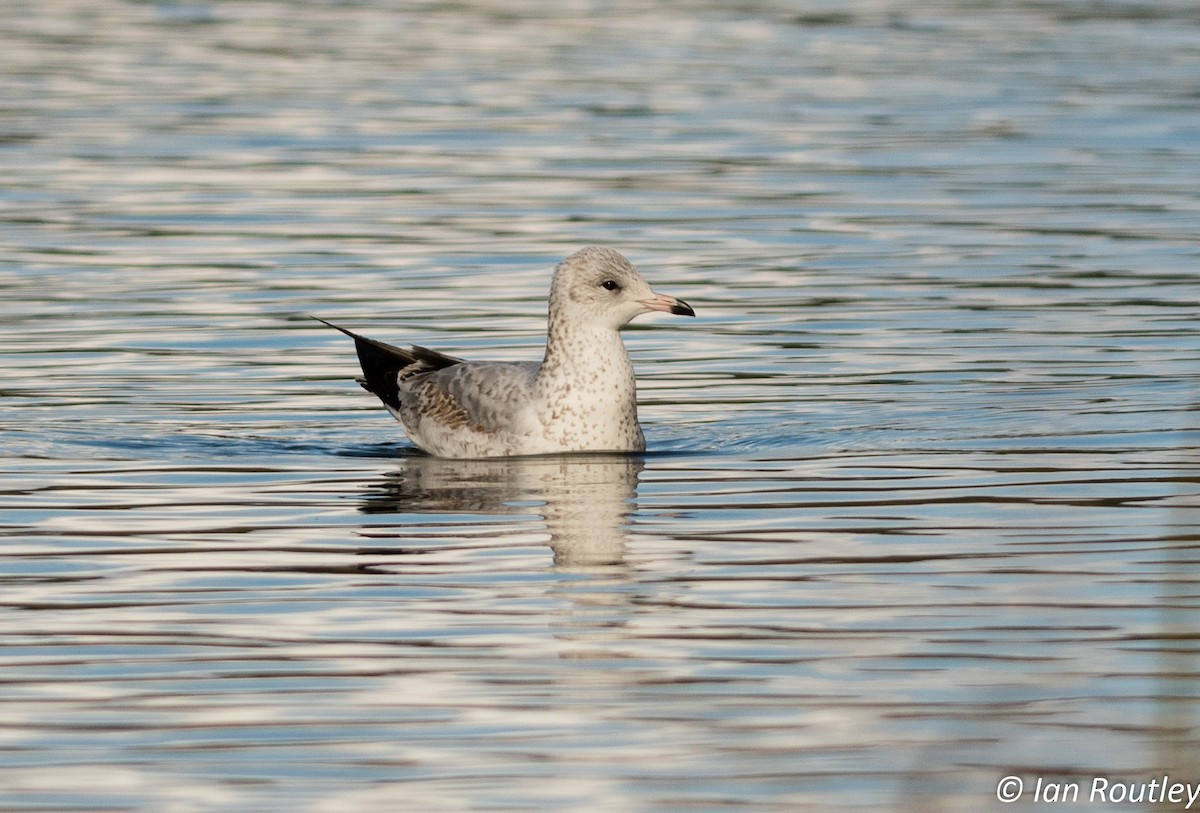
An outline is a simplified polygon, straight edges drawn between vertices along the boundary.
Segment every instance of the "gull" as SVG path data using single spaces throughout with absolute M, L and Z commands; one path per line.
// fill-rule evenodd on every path
M 357 381 L 377 397 L 400 423 L 417 447 L 435 456 L 460 459 L 582 452 L 643 452 L 647 446 L 637 415 L 635 374 L 618 330 L 639 315 L 654 311 L 694 317 L 694 310 L 680 299 L 654 292 L 630 262 L 617 251 L 595 246 L 582 249 L 557 264 L 550 287 L 546 348 L 542 362 L 471 362 L 419 346 L 404 348 L 367 338 L 322 319 L 318 320 L 353 338 L 363 374 Z

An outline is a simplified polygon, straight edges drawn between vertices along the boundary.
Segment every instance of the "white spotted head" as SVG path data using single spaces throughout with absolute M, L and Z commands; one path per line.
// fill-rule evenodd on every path
M 693 309 L 684 302 L 674 297 L 655 293 L 641 275 L 627 259 L 614 250 L 595 246 L 584 248 L 568 257 L 558 265 L 554 274 L 550 294 L 550 320 L 552 324 L 560 320 L 595 325 L 617 330 L 639 315 L 653 311 L 695 316 Z

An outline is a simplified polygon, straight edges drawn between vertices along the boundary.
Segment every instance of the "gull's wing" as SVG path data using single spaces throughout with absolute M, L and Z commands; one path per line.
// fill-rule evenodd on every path
M 427 348 L 416 346 L 406 349 L 362 336 L 318 317 L 313 317 L 324 324 L 340 331 L 354 340 L 363 375 L 358 381 L 364 389 L 378 396 L 388 409 L 399 410 L 401 405 L 399 394 L 401 382 L 416 375 L 435 371 L 463 363 L 462 359 L 443 354 Z
M 534 404 L 534 388 L 539 364 L 532 362 L 464 362 L 412 377 L 400 383 L 401 403 L 400 417 L 411 434 L 425 429 L 433 431 L 464 430 L 494 435 L 516 432 L 530 428 L 524 425 Z

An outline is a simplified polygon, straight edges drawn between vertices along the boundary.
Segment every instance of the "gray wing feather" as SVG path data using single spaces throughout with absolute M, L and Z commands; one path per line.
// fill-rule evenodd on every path
M 415 427 L 429 420 L 446 429 L 467 428 L 484 433 L 512 431 L 523 413 L 519 407 L 532 401 L 533 385 L 539 365 L 535 363 L 498 363 L 479 362 L 458 364 L 411 377 L 400 383 L 401 416 L 406 425 Z

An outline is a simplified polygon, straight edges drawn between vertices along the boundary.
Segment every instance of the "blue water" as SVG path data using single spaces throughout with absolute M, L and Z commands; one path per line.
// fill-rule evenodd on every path
M 56 1 L 13 5 L 0 45 L 0 811 L 757 811 L 1038 809 L 1035 781 L 1198 781 L 1200 585 L 1196 572 L 1200 455 L 1200 231 L 1200 17 L 1190 2 L 923 3 L 539 3 L 164 3 Z M 655 286 L 695 305 L 698 319 L 642 318 L 625 335 L 636 365 L 648 454 L 455 463 L 419 455 L 374 398 L 356 387 L 353 347 L 310 313 L 395 343 L 415 342 L 469 358 L 538 359 L 549 273 L 561 256 L 592 242 L 623 250 Z M 1022 803 L 1002 806 L 995 793 L 1006 775 L 1024 780 Z

